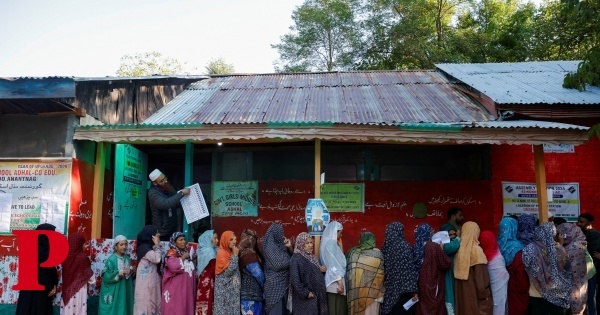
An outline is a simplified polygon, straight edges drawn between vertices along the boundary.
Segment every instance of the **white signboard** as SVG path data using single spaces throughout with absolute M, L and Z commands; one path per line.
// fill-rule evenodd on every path
M 505 216 L 512 215 L 531 214 L 537 217 L 538 211 L 537 189 L 535 183 L 502 182 L 503 212 Z M 579 183 L 559 183 L 557 184 L 547 184 L 547 187 L 553 191 L 552 196 L 552 201 L 548 202 L 549 217 L 577 218 L 580 212 L 579 193 Z
M 197 183 L 189 187 L 190 191 L 190 195 L 184 196 L 181 200 L 182 207 L 188 224 L 192 223 L 205 217 L 209 216 L 209 212 L 204 198 L 198 183 Z
M 12 193 L 4 193 L 0 192 L 0 233 L 9 233 L 10 231 L 11 214 L 12 198 Z

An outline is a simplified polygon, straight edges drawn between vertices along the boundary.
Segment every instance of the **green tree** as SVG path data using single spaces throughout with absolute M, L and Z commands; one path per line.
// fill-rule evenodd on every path
M 562 0 L 566 7 L 567 12 L 572 13 L 577 22 L 581 23 L 583 34 L 589 41 L 589 45 L 586 49 L 584 60 L 579 64 L 577 73 L 567 74 L 564 80 L 563 86 L 569 88 L 575 88 L 579 90 L 585 90 L 587 84 L 596 86 L 600 86 L 600 1 L 596 0 Z
M 456 60 L 447 44 L 453 32 L 452 21 L 457 11 L 462 7 L 469 4 L 469 0 L 371 0 L 366 3 L 366 11 L 369 12 L 368 17 L 363 24 L 368 34 L 372 34 L 371 38 L 367 40 L 367 47 L 364 51 L 363 57 L 359 67 L 363 69 L 428 69 L 433 68 L 436 62 L 451 62 Z
M 205 67 L 207 74 L 211 75 L 222 74 L 227 74 L 234 73 L 235 71 L 234 65 L 228 63 L 221 57 L 215 59 L 211 59 Z
M 118 76 L 129 76 L 136 77 L 140 76 L 163 75 L 183 74 L 183 65 L 176 59 L 162 55 L 160 52 L 152 51 L 153 52 L 137 53 L 121 57 L 121 63 L 118 70 L 116 72 Z
M 481 0 L 465 11 L 459 16 L 455 34 L 452 39 L 453 49 L 461 61 L 468 62 L 511 62 L 524 61 L 529 58 L 531 49 L 531 38 L 533 30 L 533 21 L 535 14 L 535 8 L 532 3 L 519 4 L 517 0 Z
M 294 10 L 292 17 L 295 24 L 289 28 L 291 32 L 282 36 L 279 43 L 271 46 L 279 52 L 279 60 L 274 63 L 276 71 L 283 72 L 331 71 L 352 69 L 356 60 L 360 45 L 360 29 L 355 19 L 356 2 L 352 0 L 306 0 L 303 5 Z

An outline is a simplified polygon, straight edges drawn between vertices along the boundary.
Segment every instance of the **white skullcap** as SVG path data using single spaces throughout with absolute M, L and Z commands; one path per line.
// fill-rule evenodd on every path
M 112 245 L 116 247 L 117 244 L 122 241 L 127 241 L 127 238 L 126 237 L 122 235 L 119 235 L 114 238 L 114 245 Z
M 157 180 L 159 176 L 163 174 L 159 169 L 156 169 L 149 174 L 149 179 L 152 181 L 156 181 L 156 178 Z

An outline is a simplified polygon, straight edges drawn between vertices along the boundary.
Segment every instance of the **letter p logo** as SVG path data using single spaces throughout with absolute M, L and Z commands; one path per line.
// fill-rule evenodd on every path
M 38 248 L 40 244 L 38 244 L 38 236 L 43 235 L 48 238 L 48 254 L 45 260 L 40 262 L 40 267 L 55 267 L 62 263 L 67 257 L 69 247 L 67 239 L 64 235 L 58 232 L 46 230 L 16 230 L 12 232 L 18 237 L 19 248 L 18 251 L 18 283 L 12 286 L 12 290 L 45 290 L 44 286 L 38 283 Z

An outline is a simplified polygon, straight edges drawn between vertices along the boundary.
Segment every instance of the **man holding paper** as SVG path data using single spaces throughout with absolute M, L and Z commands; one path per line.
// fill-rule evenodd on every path
M 168 181 L 167 177 L 160 170 L 156 169 L 149 174 L 149 178 L 152 182 L 152 186 L 148 191 L 148 195 L 149 203 L 152 215 L 152 225 L 158 226 L 161 241 L 168 241 L 173 233 L 181 229 L 181 222 L 180 218 L 181 208 L 180 200 L 186 195 L 189 195 L 190 189 L 186 188 L 176 191 Z

